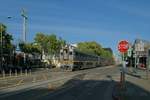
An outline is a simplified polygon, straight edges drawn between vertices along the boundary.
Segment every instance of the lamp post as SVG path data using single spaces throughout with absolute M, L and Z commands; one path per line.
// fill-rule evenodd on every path
M 10 55 L 9 62 L 10 60 L 9 64 L 12 64 L 12 58 L 11 60 L 12 54 L 11 55 L 12 51 L 12 48 L 10 48 L 9 51 L 10 54 L 9 57 Z M 12 17 L 11 16 L 7 16 L 7 19 L 11 19 Z M 10 34 L 12 37 L 11 31 Z M 10 41 L 11 41 L 11 40 L 10 39 Z
M 21 15 L 23 18 L 23 42 L 26 42 L 26 25 L 28 17 L 27 16 L 24 9 L 22 9 Z
M 23 42 L 26 43 L 26 25 L 28 17 L 27 16 L 24 9 L 22 9 L 21 15 L 23 18 Z M 25 53 L 23 53 L 24 57 L 24 65 L 26 61 L 26 57 Z
M 3 42 L 2 44 L 3 40 L 2 29 L 2 24 L 0 24 L 0 32 L 1 36 L 0 40 L 1 44 L 1 60 L 0 58 L 1 62 L 1 66 L 0 69 L 2 73 L 3 61 Z

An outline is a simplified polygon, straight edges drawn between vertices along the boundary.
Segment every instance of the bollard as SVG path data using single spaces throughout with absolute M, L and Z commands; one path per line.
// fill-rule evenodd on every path
M 121 87 L 119 88 L 124 89 L 125 89 L 125 74 L 122 70 L 120 76 L 120 85 Z
M 12 70 L 10 68 L 9 73 L 10 78 L 12 75 Z
M 33 81 L 31 82 L 35 83 L 36 81 L 36 76 L 33 76 Z
M 31 68 L 29 71 L 29 72 L 31 76 Z
M 17 78 L 17 70 L 15 70 L 15 75 Z
M 120 75 L 120 80 L 119 85 L 121 89 L 123 86 L 122 82 L 123 84 L 123 75 L 121 70 Z
M 5 78 L 5 70 L 2 71 L 3 78 Z
M 52 84 L 49 83 L 48 86 L 48 90 L 53 90 L 53 88 Z
M 25 74 L 27 77 L 27 69 L 25 69 Z
M 22 68 L 20 71 L 20 75 L 22 76 Z

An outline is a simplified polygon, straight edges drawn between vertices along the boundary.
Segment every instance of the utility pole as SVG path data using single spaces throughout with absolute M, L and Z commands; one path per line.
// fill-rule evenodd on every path
M 22 9 L 21 15 L 23 18 L 23 42 L 26 42 L 26 34 L 27 30 L 26 32 L 26 26 L 27 20 L 28 18 L 24 9 Z
M 1 66 L 0 69 L 2 73 L 3 61 L 3 36 L 2 31 L 3 33 L 2 28 L 2 24 L 0 22 L 0 29 L 1 37 L 0 35 L 1 39 L 0 37 L 1 47 L 1 60 L 0 58 L 1 62 Z
M 27 20 L 28 18 L 24 9 L 22 9 L 21 14 L 21 15 L 23 18 L 23 42 L 26 43 L 26 34 L 27 30 L 26 32 L 26 26 Z M 26 61 L 26 57 L 24 52 L 24 65 Z

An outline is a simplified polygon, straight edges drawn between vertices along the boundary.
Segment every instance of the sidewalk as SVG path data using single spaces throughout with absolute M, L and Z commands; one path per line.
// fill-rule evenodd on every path
M 115 95 L 114 100 L 150 100 L 150 76 L 148 80 L 146 77 L 145 71 L 139 71 L 141 70 L 137 71 L 137 73 L 133 73 L 128 71 L 126 74 L 126 79 L 125 77 L 126 81 L 125 84 L 125 89 L 121 89 L 119 85 L 119 84 L 114 87 L 114 91 L 113 95 L 114 97 Z

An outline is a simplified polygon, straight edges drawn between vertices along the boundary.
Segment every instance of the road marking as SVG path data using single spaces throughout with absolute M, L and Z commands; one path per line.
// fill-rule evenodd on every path
M 48 79 L 45 74 L 42 74 L 42 75 L 45 81 L 46 80 Z
M 0 89 L 10 88 L 11 87 L 15 87 L 21 85 L 23 83 L 23 79 L 19 80 L 16 84 L 9 83 L 10 85 L 9 86 L 1 87 Z M 8 84 L 8 83 L 7 82 L 7 84 Z
M 32 81 L 33 83 L 36 82 L 36 76 L 33 76 L 33 80 Z
M 54 88 L 51 83 L 48 83 L 48 90 L 53 91 L 54 89 Z
M 22 82 L 23 84 L 23 79 L 22 79 L 15 85 L 17 86 L 21 84 Z

